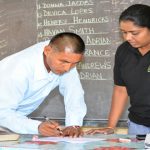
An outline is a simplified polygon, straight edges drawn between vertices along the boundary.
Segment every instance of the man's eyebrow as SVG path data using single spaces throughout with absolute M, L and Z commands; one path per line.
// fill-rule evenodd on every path
M 75 63 L 79 63 L 81 61 L 76 61 L 78 62 L 73 62 Z
M 74 62 L 70 62 L 66 60 L 61 59 L 62 62 L 73 63 L 75 64 L 80 62 L 81 61 Z

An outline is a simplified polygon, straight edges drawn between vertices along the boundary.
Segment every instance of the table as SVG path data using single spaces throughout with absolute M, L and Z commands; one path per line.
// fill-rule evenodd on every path
M 130 136 L 128 135 L 115 134 L 109 135 L 95 134 L 97 135 L 87 135 L 83 137 L 98 138 L 107 139 L 103 141 L 99 141 L 93 142 L 76 144 L 64 142 L 60 142 L 56 143 L 52 142 L 48 143 L 44 142 L 39 143 L 33 142 L 31 141 L 33 136 L 34 135 L 21 135 L 19 141 L 1 142 L 0 143 L 0 150 L 40 150 L 102 150 L 107 147 L 108 147 L 107 150 L 119 150 L 136 149 L 140 149 L 140 150 L 144 149 L 144 141 L 142 141 L 136 140 L 135 135 Z M 131 139 L 131 142 L 120 142 L 119 139 Z

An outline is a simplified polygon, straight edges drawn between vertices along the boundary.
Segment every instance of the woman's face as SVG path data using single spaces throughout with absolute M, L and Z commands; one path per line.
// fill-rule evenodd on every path
M 121 21 L 120 24 L 120 29 L 122 33 L 124 40 L 129 42 L 130 43 L 132 47 L 145 50 L 150 50 L 150 29 L 149 29 L 145 27 L 141 27 L 134 24 L 134 22 L 130 21 Z

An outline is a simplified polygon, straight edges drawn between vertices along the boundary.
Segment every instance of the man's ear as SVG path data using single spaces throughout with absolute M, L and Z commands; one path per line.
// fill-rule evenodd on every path
M 48 45 L 44 47 L 44 54 L 47 56 L 52 50 L 51 46 L 49 45 Z

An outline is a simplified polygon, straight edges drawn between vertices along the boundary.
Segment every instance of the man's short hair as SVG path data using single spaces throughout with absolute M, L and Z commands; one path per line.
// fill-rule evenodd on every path
M 61 51 L 65 50 L 61 48 L 65 48 L 67 46 L 71 46 L 72 48 L 72 52 L 75 53 L 81 54 L 85 52 L 85 44 L 82 38 L 78 35 L 74 33 L 70 32 L 61 32 L 63 33 L 59 33 L 52 37 L 52 39 L 50 41 L 49 45 L 54 46 L 55 48 L 55 50 Z

